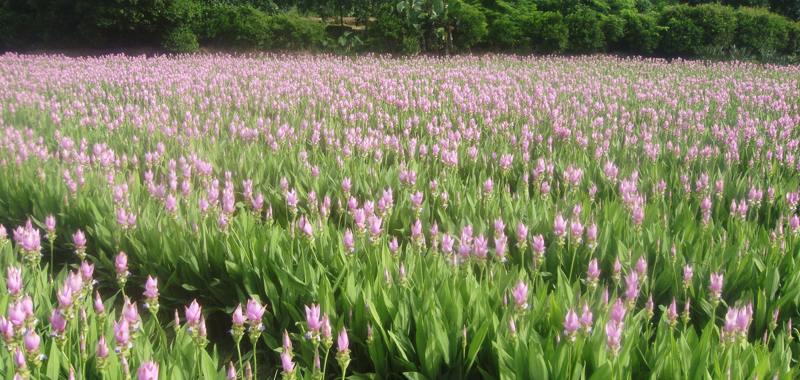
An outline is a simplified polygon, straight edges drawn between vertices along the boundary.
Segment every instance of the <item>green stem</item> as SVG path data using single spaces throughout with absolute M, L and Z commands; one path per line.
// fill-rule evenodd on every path
M 257 341 L 254 341 L 253 344 L 253 354 L 254 366 L 253 371 L 255 380 L 256 379 L 258 379 L 257 373 L 258 369 L 257 362 Z
M 240 340 L 238 340 L 236 346 L 237 344 L 237 349 L 239 360 L 238 359 L 239 365 L 239 370 L 240 374 L 243 370 L 242 363 L 242 358 L 240 346 Z
M 325 375 L 327 367 L 328 357 L 330 349 L 328 348 L 326 351 L 325 358 L 323 366 L 323 380 L 325 377 Z
M 54 272 L 54 265 L 53 250 L 54 252 L 53 242 L 52 241 L 50 242 L 51 250 L 50 265 L 51 263 L 50 268 L 51 276 Z

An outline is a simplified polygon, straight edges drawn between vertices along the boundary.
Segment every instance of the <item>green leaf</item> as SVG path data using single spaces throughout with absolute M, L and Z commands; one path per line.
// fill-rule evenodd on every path
M 51 347 L 50 351 L 48 355 L 46 372 L 47 376 L 51 379 L 57 379 L 60 372 L 61 367 L 60 362 L 60 352 L 55 342 L 55 341 L 51 342 Z

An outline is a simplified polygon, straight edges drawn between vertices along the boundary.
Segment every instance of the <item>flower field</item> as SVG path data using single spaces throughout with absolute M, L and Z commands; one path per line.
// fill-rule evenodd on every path
M 0 57 L 0 264 L 7 276 L 0 283 L 0 333 L 6 349 L 0 350 L 0 372 L 4 378 L 64 379 L 390 379 L 797 379 L 798 333 L 791 322 L 800 323 L 800 187 L 800 68 L 601 57 L 482 57 L 393 59 L 384 57 L 190 55 L 186 56 L 77 58 L 6 55 Z

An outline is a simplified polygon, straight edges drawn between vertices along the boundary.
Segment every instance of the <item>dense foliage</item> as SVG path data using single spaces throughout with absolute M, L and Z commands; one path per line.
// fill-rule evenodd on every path
M 764 0 L 695 1 L 659 0 L 265 0 L 125 0 L 113 1 L 87 0 L 1 0 L 0 5 L 0 50 L 18 51 L 34 48 L 56 48 L 132 46 L 162 47 L 172 52 L 192 52 L 204 47 L 216 50 L 253 51 L 324 51 L 340 53 L 372 52 L 414 54 L 419 52 L 447 54 L 474 51 L 581 54 L 603 52 L 670 57 L 701 57 L 719 59 L 759 60 L 772 63 L 793 63 L 800 57 L 800 7 L 796 1 Z
M 0 57 L 0 262 L 7 275 L 0 283 L 0 337 L 10 350 L 0 350 L 0 373 L 55 380 L 75 370 L 77 378 L 123 379 L 126 369 L 169 379 L 222 379 L 234 361 L 231 378 L 241 377 L 249 362 L 256 378 L 378 378 L 595 379 L 798 378 L 797 320 L 800 302 L 800 227 L 798 182 L 800 166 L 800 69 L 794 67 L 594 57 L 477 57 L 388 59 L 384 57 L 191 55 L 149 58 L 83 58 L 7 55 Z

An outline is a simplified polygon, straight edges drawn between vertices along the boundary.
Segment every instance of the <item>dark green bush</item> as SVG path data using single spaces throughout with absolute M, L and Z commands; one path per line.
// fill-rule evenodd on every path
M 199 48 L 197 37 L 189 28 L 184 26 L 173 29 L 172 31 L 168 33 L 163 43 L 163 47 L 174 52 L 181 53 L 196 52 Z
M 324 25 L 319 22 L 293 15 L 279 15 L 271 17 L 248 4 L 243 6 L 235 7 L 217 6 L 211 7 L 205 12 L 206 16 L 203 21 L 197 27 L 201 42 L 219 47 L 248 50 L 281 49 L 307 50 L 313 48 L 325 34 Z
M 270 43 L 273 39 L 272 31 L 270 27 L 270 17 L 249 5 L 236 8 L 231 14 L 232 18 L 224 21 L 221 37 L 217 43 L 225 44 L 229 44 L 238 49 L 262 49 L 270 47 Z
M 734 42 L 737 46 L 746 47 L 754 51 L 766 50 L 785 51 L 789 37 L 789 20 L 776 14 L 771 13 L 764 9 L 760 9 L 741 7 L 736 11 L 737 25 Z
M 736 27 L 736 17 L 732 8 L 713 4 L 706 4 L 694 7 L 686 5 L 668 7 L 663 10 L 660 17 L 660 25 L 666 28 L 661 41 L 661 45 L 665 51 L 672 54 L 687 55 L 697 54 L 700 49 L 710 46 L 728 46 L 733 44 Z
M 625 21 L 623 35 L 620 46 L 620 50 L 638 54 L 651 54 L 658 48 L 660 37 L 659 33 L 661 29 L 658 25 L 656 18 L 652 16 L 629 11 L 623 11 L 620 15 Z
M 608 50 L 619 50 L 621 41 L 624 36 L 625 26 L 626 22 L 625 19 L 617 15 L 608 15 L 602 17 L 602 30 L 605 37 L 605 44 Z
M 453 34 L 455 48 L 462 50 L 467 49 L 479 43 L 488 33 L 486 18 L 484 14 L 475 7 L 463 2 L 458 9 L 450 14 L 456 21 L 455 29 Z
M 794 22 L 788 22 L 787 25 L 788 34 L 787 45 L 782 53 L 792 55 L 800 55 L 800 23 Z
M 402 53 L 408 55 L 414 55 L 420 52 L 420 43 L 419 39 L 415 36 L 407 36 L 403 38 L 401 46 L 402 46 Z
M 606 45 L 605 36 L 603 32 L 603 26 L 600 13 L 588 8 L 582 8 L 575 13 L 568 15 L 565 19 L 567 25 L 569 29 L 569 50 L 580 53 L 593 53 L 602 50 Z
M 267 19 L 272 38 L 267 44 L 267 47 L 275 49 L 308 50 L 314 47 L 325 34 L 325 29 L 322 23 L 294 15 L 278 15 Z
M 400 16 L 393 7 L 386 6 L 378 14 L 375 20 L 369 23 L 366 30 L 367 38 L 367 44 L 371 50 L 381 53 L 392 53 L 402 51 L 404 37 L 407 32 L 405 27 L 406 23 Z
M 538 50 L 545 53 L 558 53 L 562 52 L 568 48 L 570 32 L 563 16 L 558 12 L 535 12 L 530 19 L 530 24 L 529 28 L 531 32 L 530 42 L 533 47 Z
M 15 11 L 4 6 L 0 5 L 0 52 L 25 46 L 33 43 L 31 33 L 28 27 L 30 24 L 27 19 L 26 15 Z
M 525 36 L 517 18 L 511 15 L 488 10 L 486 12 L 487 18 L 488 34 L 485 39 L 486 45 L 493 49 L 512 49 L 526 45 Z

